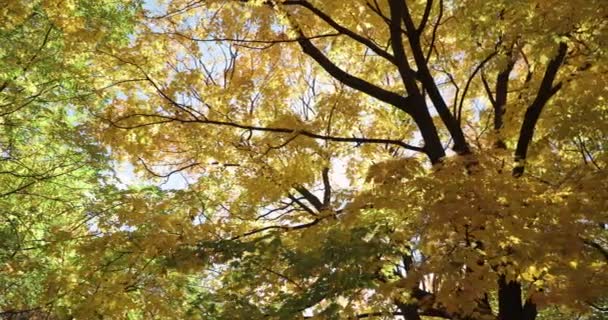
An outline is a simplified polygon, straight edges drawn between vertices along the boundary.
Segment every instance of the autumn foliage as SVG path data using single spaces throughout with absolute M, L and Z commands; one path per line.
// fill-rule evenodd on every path
M 600 319 L 608 304 L 608 8 L 604 0 L 457 0 L 227 0 L 101 1 L 1 0 L 0 55 L 0 318 L 105 319 L 437 319 L 471 320 Z

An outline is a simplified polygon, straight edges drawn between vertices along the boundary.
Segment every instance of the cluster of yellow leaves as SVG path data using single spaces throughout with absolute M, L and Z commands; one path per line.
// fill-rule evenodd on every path
M 585 240 L 594 239 L 597 235 L 592 229 L 607 219 L 606 204 L 606 174 L 597 174 L 587 168 L 580 168 L 562 185 L 552 185 L 533 177 L 514 180 L 504 169 L 504 163 L 492 157 L 480 157 L 473 159 L 451 159 L 436 167 L 427 175 L 396 175 L 406 167 L 393 168 L 394 161 L 379 165 L 370 172 L 373 183 L 373 192 L 364 198 L 367 203 L 373 204 L 374 210 L 387 208 L 403 219 L 394 226 L 396 234 L 414 224 L 425 231 L 419 235 L 410 231 L 408 236 L 419 244 L 418 248 L 426 259 L 413 274 L 433 275 L 438 299 L 454 311 L 473 307 L 480 293 L 493 291 L 499 275 L 506 274 L 507 278 L 520 281 L 538 305 L 557 304 L 585 308 L 584 301 L 601 295 L 608 280 L 603 271 L 608 266 L 602 256 L 585 248 Z M 590 287 L 589 282 L 599 285 Z M 409 168 L 416 168 L 410 162 Z M 572 299 L 573 293 L 578 299 Z M 400 202 L 404 208 L 400 210 Z M 399 291 L 399 286 L 393 289 Z
M 392 298 L 408 301 L 411 288 L 422 283 L 447 310 L 469 312 L 484 293 L 495 293 L 499 276 L 518 281 L 538 305 L 557 303 L 572 307 L 599 296 L 606 283 L 606 262 L 584 242 L 605 237 L 596 227 L 606 221 L 606 115 L 606 70 L 599 61 L 606 61 L 605 37 L 599 1 L 591 1 L 579 11 L 580 2 L 546 1 L 462 1 L 448 5 L 428 59 L 437 82 L 456 115 L 461 101 L 465 108 L 459 121 L 474 148 L 474 155 L 449 157 L 434 167 L 394 143 L 355 143 L 358 137 L 386 139 L 419 145 L 420 136 L 407 114 L 345 86 L 302 53 L 294 37 L 297 27 L 339 68 L 389 91 L 403 93 L 402 82 L 394 65 L 343 34 L 337 35 L 331 25 L 306 8 L 283 6 L 273 1 L 276 10 L 262 1 L 208 1 L 200 5 L 178 0 L 160 4 L 162 13 L 148 12 L 136 31 L 129 49 L 108 51 L 106 67 L 112 70 L 110 82 L 120 82 L 115 91 L 102 92 L 110 105 L 96 116 L 104 120 L 94 130 L 115 159 L 132 162 L 141 176 L 159 180 L 182 173 L 192 183 L 182 196 L 163 198 L 133 196 L 99 223 L 102 235 L 83 249 L 91 265 L 104 265 L 109 251 L 126 251 L 131 259 L 105 289 L 115 293 L 129 280 L 142 280 L 145 299 L 168 299 L 169 294 L 153 294 L 155 288 L 179 291 L 167 279 L 178 279 L 211 266 L 219 269 L 216 281 L 208 280 L 211 292 L 225 303 L 222 311 L 237 318 L 263 316 L 261 310 L 292 315 L 301 313 L 307 303 L 314 303 L 318 314 L 335 303 L 344 314 L 372 310 L 389 311 Z M 564 86 L 543 112 L 530 153 L 528 174 L 517 180 L 510 175 L 511 152 L 490 147 L 499 138 L 513 150 L 527 108 L 535 99 L 546 66 L 561 40 L 569 42 L 569 56 L 557 78 Z M 382 46 L 390 41 L 385 19 L 373 10 L 388 13 L 388 1 L 379 1 L 377 6 L 358 1 L 309 1 L 338 24 Z M 493 115 L 482 80 L 472 77 L 467 98 L 462 97 L 464 86 L 481 61 L 495 55 L 478 73 L 492 80 L 515 59 L 503 128 L 494 132 L 488 128 Z M 415 256 L 415 268 L 394 278 L 390 273 L 404 255 Z M 425 1 L 408 1 L 418 20 L 425 8 Z M 182 273 L 171 274 L 160 260 L 167 258 Z M 579 150 L 571 147 L 586 143 L 593 148 L 581 157 Z M 429 26 L 422 35 L 426 46 L 435 32 Z M 196 252 L 209 253 L 209 260 L 199 261 Z M 336 136 L 351 142 L 323 139 L 318 136 Z M 575 12 L 564 21 L 556 12 Z M 441 137 L 447 142 L 445 129 L 438 125 Z M 203 242 L 207 247 L 185 252 Z M 573 25 L 576 35 L 564 38 Z M 341 178 L 326 173 L 345 172 Z M 116 314 L 111 302 L 106 312 Z M 406 44 L 406 56 L 413 56 Z

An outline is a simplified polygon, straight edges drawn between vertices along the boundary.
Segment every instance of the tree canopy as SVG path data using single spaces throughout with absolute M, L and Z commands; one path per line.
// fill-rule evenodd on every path
M 61 1 L 7 1 L 2 9 L 0 79 L 0 234 L 0 315 L 6 318 L 107 319 L 381 319 L 525 320 L 574 318 L 601 319 L 608 307 L 608 11 L 604 0 L 565 1 L 393 0 L 269 0 Z M 136 182 L 127 185 L 119 182 L 125 176 Z

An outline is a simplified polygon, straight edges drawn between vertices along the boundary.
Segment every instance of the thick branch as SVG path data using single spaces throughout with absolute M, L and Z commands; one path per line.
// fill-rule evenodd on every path
M 536 319 L 537 313 L 538 313 L 536 305 L 529 299 L 527 299 L 523 307 L 522 314 L 522 320 L 532 320 Z
M 505 275 L 501 275 L 498 281 L 499 290 L 498 293 L 498 299 L 499 309 L 498 320 L 518 320 L 522 319 L 523 313 L 521 297 L 521 287 L 519 283 L 515 281 L 507 281 Z
M 567 53 L 567 45 L 562 42 L 559 46 L 557 55 L 549 62 L 536 97 L 532 104 L 527 108 L 520 132 L 515 154 L 515 160 L 517 163 L 513 170 L 513 176 L 518 177 L 524 173 L 524 162 L 526 158 L 529 145 L 533 138 L 535 128 L 541 113 L 548 100 L 561 88 L 561 82 L 554 86 L 553 82 L 562 63 Z
M 500 275 L 498 282 L 499 287 L 498 296 L 499 311 L 498 320 L 534 320 L 537 315 L 537 306 L 529 299 L 525 301 L 525 304 L 522 304 L 522 292 L 520 283 L 516 282 L 515 280 L 507 281 L 505 275 Z
M 300 199 L 290 194 L 288 194 L 288 196 L 293 202 L 297 204 L 305 211 L 310 214 L 314 216 L 317 216 L 317 213 L 316 213 L 310 208 L 305 204 L 300 201 Z
M 326 209 L 329 206 L 331 198 L 331 185 L 329 177 L 329 167 L 328 169 L 327 167 L 323 169 L 322 174 L 323 182 L 324 186 L 323 205 Z
M 325 56 L 308 38 L 304 36 L 303 32 L 299 29 L 299 36 L 298 41 L 304 53 L 308 55 L 312 58 L 326 71 L 337 80 L 349 87 L 367 94 L 379 100 L 394 106 L 410 114 L 410 108 L 406 107 L 411 104 L 411 99 L 402 96 L 393 92 L 386 90 L 364 80 L 348 73 L 341 69 Z
M 315 209 L 319 211 L 323 210 L 324 206 L 322 202 L 318 199 L 318 197 L 313 194 L 306 188 L 302 186 L 296 186 L 295 188 Z
M 421 320 L 420 314 L 418 312 L 418 307 L 417 303 L 398 303 L 400 302 L 396 303 L 400 310 L 405 320 Z
M 401 25 L 402 15 L 405 9 L 403 1 L 397 0 L 389 0 L 390 12 L 390 38 L 398 69 L 404 85 L 411 99 L 415 101 L 411 108 L 411 114 L 418 127 L 425 142 L 425 148 L 427 154 L 433 163 L 438 162 L 445 154 L 437 133 L 437 130 L 431 118 L 425 101 L 416 84 L 414 72 L 409 65 L 407 56 L 403 47 Z
M 401 25 L 402 14 L 405 9 L 403 1 L 399 0 L 389 0 L 390 12 L 390 36 L 391 44 L 396 60 L 396 64 L 405 87 L 410 96 L 418 96 L 420 93 L 415 81 L 415 73 L 409 65 L 407 56 L 403 47 Z
M 428 22 L 431 10 L 432 10 L 433 0 L 427 0 L 426 7 L 425 5 L 425 10 L 421 19 L 421 21 L 418 27 L 417 31 L 420 35 L 423 32 Z
M 387 103 L 411 115 L 418 126 L 425 142 L 424 152 L 428 155 L 432 163 L 436 163 L 445 155 L 437 134 L 436 129 L 426 109 L 419 106 L 424 106 L 424 100 L 422 97 L 412 96 L 405 97 L 377 86 L 352 75 L 344 71 L 338 67 L 304 36 L 301 30 L 298 31 L 300 35 L 298 41 L 304 52 L 311 57 L 332 76 L 339 81 L 352 88 L 367 94 L 377 99 Z
M 495 99 L 490 99 L 493 105 L 494 113 L 494 130 L 497 134 L 502 129 L 503 125 L 503 117 L 505 113 L 505 109 L 507 101 L 509 77 L 512 70 L 515 64 L 515 62 L 511 55 L 512 54 L 508 54 L 509 61 L 505 70 L 503 70 L 497 75 L 496 86 L 496 95 Z M 499 137 L 495 142 L 495 146 L 498 148 L 506 149 L 506 146 L 504 142 L 500 137 L 500 135 L 496 135 Z
M 494 130 L 500 130 L 503 125 L 503 117 L 507 100 L 509 76 L 513 68 L 514 64 L 511 60 L 506 69 L 500 72 L 497 77 L 496 84 L 496 96 L 493 101 L 494 113 Z
M 459 154 L 468 154 L 470 151 L 463 132 L 458 122 L 450 111 L 439 90 L 428 67 L 426 58 L 421 45 L 420 36 L 415 26 L 409 11 L 404 1 L 398 0 L 391 0 L 391 2 L 398 3 L 404 7 L 403 14 L 403 20 L 407 31 L 407 35 L 418 71 L 418 75 L 420 80 L 424 86 L 439 115 L 449 132 L 454 142 L 453 150 Z
M 395 60 L 393 56 L 389 53 L 375 44 L 374 42 L 369 39 L 364 37 L 341 25 L 334 20 L 329 16 L 306 0 L 289 0 L 282 3 L 288 5 L 298 5 L 306 8 L 328 24 L 337 31 L 341 33 L 346 35 L 356 41 L 364 45 L 380 56 L 394 63 Z

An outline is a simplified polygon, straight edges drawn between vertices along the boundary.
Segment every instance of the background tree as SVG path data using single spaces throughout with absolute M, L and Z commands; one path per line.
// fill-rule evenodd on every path
M 75 279 L 75 270 L 79 263 L 75 249 L 77 244 L 91 236 L 90 223 L 94 200 L 99 197 L 104 178 L 101 171 L 109 169 L 103 148 L 84 128 L 88 118 L 82 106 L 100 106 L 100 99 L 95 93 L 104 83 L 95 62 L 95 50 L 111 45 L 116 46 L 127 43 L 136 3 L 121 1 L 11 1 L 0 1 L 0 130 L 0 317 L 12 319 L 47 319 L 51 312 L 59 316 L 63 311 L 62 299 L 66 294 L 66 279 Z

